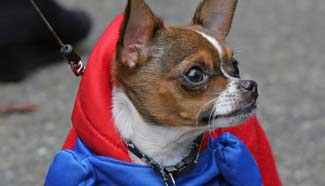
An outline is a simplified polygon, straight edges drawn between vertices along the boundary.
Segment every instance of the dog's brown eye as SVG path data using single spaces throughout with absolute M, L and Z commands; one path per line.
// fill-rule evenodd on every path
M 183 87 L 184 88 L 188 90 L 200 90 L 206 87 L 207 87 L 208 78 L 209 78 L 208 72 L 206 72 L 199 66 L 193 66 L 184 72 L 180 77 L 181 82 Z
M 202 69 L 198 67 L 193 67 L 191 68 L 187 71 L 185 75 L 188 80 L 194 83 L 196 83 L 200 82 L 204 80 L 204 73 Z
M 179 76 L 181 84 L 182 84 L 183 88 L 184 88 L 187 90 L 200 90 L 205 88 L 206 86 L 207 88 L 207 84 L 209 77 L 209 73 L 208 71 L 204 71 L 202 67 L 200 66 L 192 66 L 186 70 Z

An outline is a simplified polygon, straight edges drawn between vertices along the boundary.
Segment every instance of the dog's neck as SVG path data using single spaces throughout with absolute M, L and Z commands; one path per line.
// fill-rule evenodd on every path
M 170 128 L 148 123 L 144 121 L 130 100 L 123 91 L 115 89 L 113 91 L 113 112 L 115 125 L 122 137 L 122 138 L 130 140 L 144 153 L 152 158 L 160 164 L 164 166 L 175 165 L 188 155 L 191 149 L 193 141 L 206 130 L 203 128 L 181 127 L 170 127 Z M 130 156 L 135 164 L 144 164 L 146 163 L 129 152 Z

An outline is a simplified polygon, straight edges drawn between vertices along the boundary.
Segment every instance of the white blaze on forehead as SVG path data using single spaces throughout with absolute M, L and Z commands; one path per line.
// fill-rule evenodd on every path
M 223 50 L 219 42 L 214 38 L 202 32 L 196 30 L 196 32 L 200 34 L 201 35 L 206 39 L 218 50 L 220 58 L 221 58 L 221 57 L 223 54 Z
M 223 65 L 221 58 L 223 54 L 223 50 L 221 46 L 218 41 L 214 38 L 202 32 L 196 30 L 196 32 L 203 36 L 206 39 L 218 50 L 220 58 L 221 63 L 220 67 L 221 71 L 225 76 L 227 79 L 232 80 L 238 80 L 238 78 L 233 77 L 227 73 L 224 69 L 222 63 Z

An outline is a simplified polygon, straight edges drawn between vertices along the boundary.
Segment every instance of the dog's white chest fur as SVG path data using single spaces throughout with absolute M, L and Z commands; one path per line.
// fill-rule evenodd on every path
M 130 100 L 123 91 L 115 89 L 113 91 L 113 113 L 115 124 L 115 126 L 121 134 L 122 138 L 130 140 L 143 152 L 159 163 L 165 166 L 177 164 L 179 162 L 188 155 L 191 149 L 191 145 L 197 136 L 204 132 L 206 129 L 202 128 L 182 127 L 175 127 L 173 128 L 163 127 L 153 124 L 146 123 L 136 109 Z M 145 162 L 129 153 L 134 163 L 145 164 Z

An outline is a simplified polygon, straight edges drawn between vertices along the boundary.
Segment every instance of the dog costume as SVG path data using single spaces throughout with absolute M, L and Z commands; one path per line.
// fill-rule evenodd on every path
M 91 56 L 85 73 L 81 81 L 72 115 L 73 126 L 62 149 L 56 156 L 50 168 L 45 182 L 45 186 L 85 186 L 96 185 L 119 186 L 161 186 L 165 184 L 159 175 L 150 167 L 132 163 L 127 147 L 115 127 L 111 109 L 112 105 L 112 84 L 110 80 L 110 64 L 114 58 L 116 44 L 118 40 L 120 27 L 122 23 L 124 15 L 120 14 L 111 24 L 100 39 Z M 176 179 L 176 185 L 181 186 L 220 186 L 224 185 L 231 186 L 282 186 L 277 172 L 273 155 L 268 140 L 255 115 L 239 126 L 223 129 L 218 129 L 213 132 L 204 136 L 200 149 L 200 157 L 197 165 L 190 171 Z

